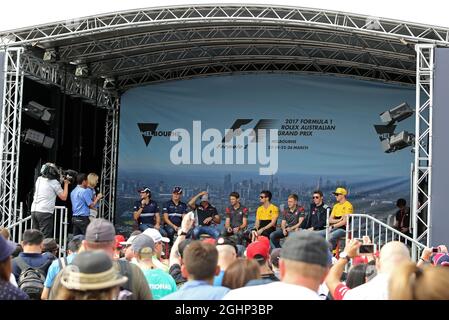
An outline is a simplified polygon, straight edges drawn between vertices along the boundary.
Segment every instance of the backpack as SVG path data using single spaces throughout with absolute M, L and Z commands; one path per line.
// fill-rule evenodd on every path
M 28 265 L 22 257 L 17 257 L 16 260 L 17 264 L 21 271 L 18 281 L 18 287 L 29 296 L 30 299 L 35 300 L 41 300 L 41 294 L 43 290 L 46 277 L 46 271 L 51 263 L 53 261 L 49 260 L 39 267 L 32 267 Z
M 59 258 L 58 261 L 59 269 L 60 271 L 64 269 L 64 267 L 68 265 L 68 262 L 66 257 L 61 257 L 63 258 Z
M 125 260 L 118 260 L 119 268 L 120 268 L 119 271 L 120 275 L 125 276 L 129 279 L 128 280 L 126 283 L 122 285 L 121 289 L 124 290 L 128 290 L 126 291 L 132 292 L 131 288 L 132 282 L 132 270 L 129 262 Z

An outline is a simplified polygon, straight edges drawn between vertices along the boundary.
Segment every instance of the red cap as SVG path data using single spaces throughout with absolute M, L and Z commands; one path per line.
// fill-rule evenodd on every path
M 264 236 L 260 236 L 257 238 L 257 242 L 261 242 L 265 244 L 266 246 L 270 247 L 270 241 L 268 237 Z
M 206 238 L 202 240 L 204 243 L 208 243 L 214 245 L 216 245 L 216 240 L 213 238 Z
M 121 246 L 120 242 L 126 242 L 126 240 L 124 236 L 122 235 L 116 235 L 115 238 L 115 248 L 122 248 L 122 244 Z
M 269 256 L 270 246 L 268 245 L 263 241 L 257 241 L 248 245 L 247 249 L 246 250 L 246 255 L 248 259 L 254 259 L 255 256 L 258 255 L 262 256 L 264 259 L 268 259 Z
M 354 266 L 360 264 L 364 264 L 368 263 L 368 261 L 367 257 L 357 256 L 352 259 L 352 265 Z

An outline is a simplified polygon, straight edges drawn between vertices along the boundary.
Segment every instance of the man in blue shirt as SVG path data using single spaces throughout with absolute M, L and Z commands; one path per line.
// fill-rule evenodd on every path
M 184 216 L 187 212 L 187 205 L 181 201 L 182 193 L 183 191 L 181 187 L 177 186 L 173 188 L 172 194 L 172 198 L 164 204 L 163 209 L 164 218 L 165 224 L 164 229 L 166 233 L 172 244 L 174 235 L 179 229 L 181 225 L 182 220 Z
M 220 269 L 217 264 L 218 262 L 218 252 L 215 246 L 209 243 L 205 243 L 200 241 L 193 241 L 185 250 L 183 254 L 183 259 L 184 263 L 181 267 L 181 272 L 188 280 L 178 291 L 164 297 L 163 300 L 221 300 L 230 290 L 227 288 L 220 286 L 213 286 L 214 277 L 220 273 Z
M 75 236 L 81 234 L 85 234 L 88 225 L 90 221 L 89 219 L 90 213 L 90 208 L 94 208 L 97 203 L 101 197 L 97 197 L 94 199 L 91 198 L 91 193 L 87 190 L 88 186 L 87 174 L 81 173 L 77 175 L 77 187 L 72 191 L 70 196 L 71 198 L 73 216 L 72 214 L 73 234 Z
M 149 228 L 153 228 L 158 230 L 163 236 L 167 236 L 165 230 L 160 228 L 160 210 L 158 205 L 155 201 L 151 200 L 151 191 L 149 187 L 145 187 L 139 190 L 141 200 L 135 202 L 133 215 L 134 219 L 138 224 L 139 228 L 142 232 Z
M 46 278 L 44 284 L 44 288 L 41 297 L 42 300 L 48 300 L 49 292 L 57 275 L 61 270 L 61 269 L 70 264 L 71 264 L 74 258 L 79 250 L 84 239 L 84 235 L 78 235 L 73 237 L 71 241 L 67 244 L 68 253 L 67 257 L 57 259 L 53 261 L 48 270 Z

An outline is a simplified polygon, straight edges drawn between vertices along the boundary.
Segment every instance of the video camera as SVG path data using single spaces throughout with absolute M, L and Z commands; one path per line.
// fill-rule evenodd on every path
M 72 184 L 74 184 L 78 173 L 77 171 L 69 169 L 63 169 L 56 166 L 55 164 L 51 163 L 47 163 L 42 166 L 40 173 L 41 172 L 42 177 L 46 178 L 50 180 L 58 180 L 61 184 L 65 181 L 63 180 L 67 180 Z

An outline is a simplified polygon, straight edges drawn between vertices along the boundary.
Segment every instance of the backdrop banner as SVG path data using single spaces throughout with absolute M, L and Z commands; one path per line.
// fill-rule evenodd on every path
M 250 209 L 250 221 L 254 221 L 260 191 L 266 189 L 273 193 L 273 203 L 281 207 L 285 207 L 289 193 L 297 193 L 307 212 L 313 191 L 319 189 L 323 191 L 326 203 L 332 204 L 336 200 L 331 193 L 339 185 L 347 188 L 356 213 L 365 213 L 384 218 L 396 211 L 395 202 L 399 197 L 410 201 L 410 166 L 412 159 L 411 147 L 388 154 L 383 152 L 380 140 L 373 125 L 380 124 L 379 114 L 404 102 L 414 105 L 415 89 L 410 87 L 326 76 L 279 74 L 257 74 L 251 75 L 219 76 L 161 83 L 129 90 L 121 99 L 119 161 L 116 216 L 121 232 L 128 232 L 132 223 L 133 203 L 140 198 L 137 191 L 140 186 L 150 186 L 152 197 L 160 206 L 170 198 L 173 186 L 183 186 L 183 201 L 187 202 L 192 196 L 203 190 L 209 191 L 210 202 L 223 214 L 231 191 L 237 191 L 241 196 L 241 202 Z M 414 121 L 410 118 L 399 123 L 396 131 L 414 132 Z

